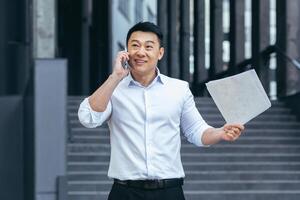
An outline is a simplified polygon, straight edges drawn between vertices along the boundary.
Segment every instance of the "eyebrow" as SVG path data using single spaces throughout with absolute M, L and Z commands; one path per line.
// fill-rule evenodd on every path
M 151 40 L 149 40 L 144 43 L 151 43 L 155 44 L 155 42 Z M 141 43 L 139 40 L 131 40 L 131 42 L 136 42 Z

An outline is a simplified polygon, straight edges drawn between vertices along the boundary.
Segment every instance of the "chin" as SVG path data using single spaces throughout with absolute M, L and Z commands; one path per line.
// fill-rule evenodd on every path
M 134 72 L 141 75 L 148 74 L 150 71 L 149 70 L 144 68 L 145 67 L 134 67 L 133 70 Z
M 147 72 L 145 69 L 139 68 L 134 68 L 134 72 L 141 74 Z
M 132 68 L 136 71 L 144 71 L 146 67 L 147 66 L 139 65 L 134 65 Z

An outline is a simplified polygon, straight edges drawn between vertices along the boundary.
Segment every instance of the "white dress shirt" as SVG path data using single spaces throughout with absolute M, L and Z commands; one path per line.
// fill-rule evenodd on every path
M 95 112 L 90 106 L 87 97 L 81 104 L 79 108 L 78 115 L 80 121 L 86 128 L 93 128 L 99 126 L 107 120 L 110 131 L 111 151 L 110 163 L 108 173 L 108 177 L 123 180 L 156 179 L 180 178 L 185 176 L 181 160 L 180 152 L 181 142 L 180 131 L 187 137 L 188 141 L 198 146 L 202 146 L 201 138 L 204 131 L 210 127 L 203 119 L 196 108 L 193 96 L 190 90 L 187 82 L 161 75 L 158 70 L 158 75 L 147 88 L 143 86 L 134 80 L 130 74 L 121 81 L 114 91 L 105 112 Z

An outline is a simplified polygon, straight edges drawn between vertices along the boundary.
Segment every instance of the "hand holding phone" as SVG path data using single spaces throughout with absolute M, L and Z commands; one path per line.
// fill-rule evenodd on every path
M 127 62 L 129 60 L 129 56 L 127 52 L 123 51 L 119 51 L 115 59 L 114 66 L 113 65 L 113 70 L 112 74 L 116 75 L 115 76 L 120 78 L 120 80 L 124 78 L 124 77 L 128 75 L 129 71 L 129 66 Z
M 128 69 L 129 67 L 128 60 L 124 60 L 126 61 L 122 61 L 122 65 L 124 69 Z M 126 47 L 124 51 L 127 52 L 127 48 Z
M 122 67 L 125 69 L 129 68 L 128 67 L 128 61 L 127 60 L 123 62 L 122 63 Z

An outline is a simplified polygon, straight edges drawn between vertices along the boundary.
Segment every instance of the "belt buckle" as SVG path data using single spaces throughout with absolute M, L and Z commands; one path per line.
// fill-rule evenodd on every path
M 147 189 L 156 189 L 157 187 L 157 182 L 153 180 L 154 181 L 145 181 L 143 185 L 144 188 Z
M 164 188 L 165 186 L 165 181 L 163 180 L 157 180 L 157 184 L 158 188 Z
M 148 180 L 150 181 L 145 181 L 143 185 L 143 188 L 148 189 L 154 189 L 163 188 L 164 186 L 164 181 L 162 180 Z

